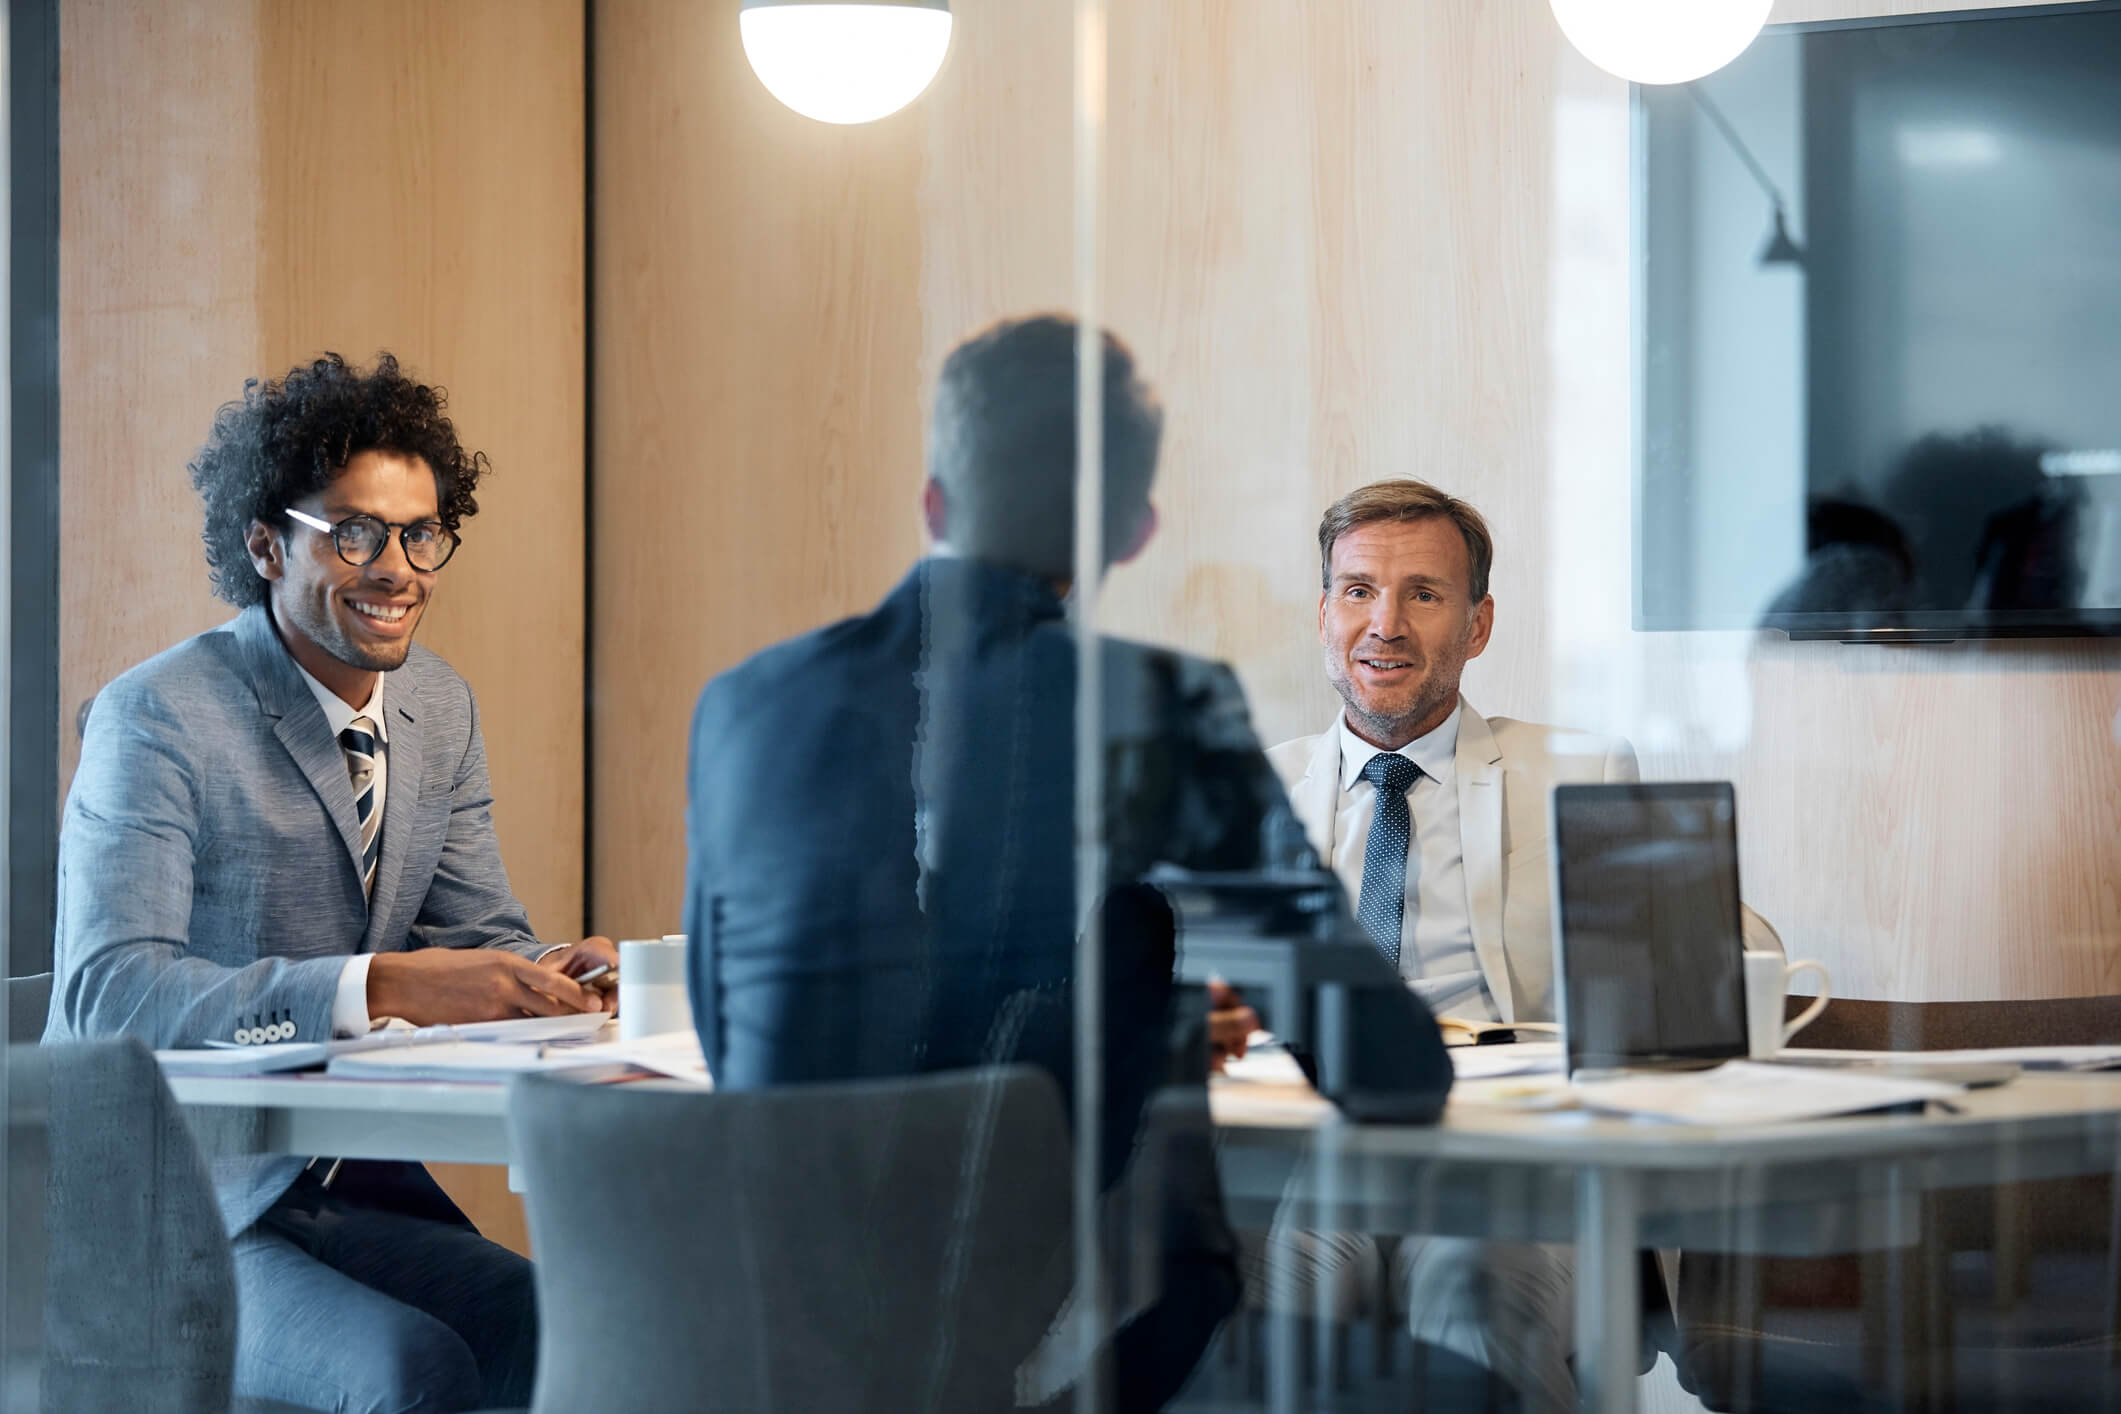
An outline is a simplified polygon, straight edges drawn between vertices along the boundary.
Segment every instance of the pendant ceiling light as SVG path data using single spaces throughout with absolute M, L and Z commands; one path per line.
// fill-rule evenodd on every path
M 1557 21 L 1570 42 L 1597 67 L 1634 83 L 1659 85 L 1690 82 L 1725 66 L 1746 49 L 1765 25 L 1773 0 L 1549 0 Z
M 820 121 L 839 124 L 868 123 L 899 110 L 920 94 L 938 73 L 949 46 L 953 22 L 946 0 L 744 0 L 740 15 L 741 40 L 753 70 L 769 92 L 793 110 Z

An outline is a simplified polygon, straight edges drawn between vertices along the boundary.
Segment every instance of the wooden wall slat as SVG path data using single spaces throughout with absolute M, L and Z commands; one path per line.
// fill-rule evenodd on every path
M 756 82 L 739 45 L 736 0 L 605 0 L 596 7 L 595 538 L 595 907 L 600 923 L 632 938 L 678 931 L 681 905 L 684 777 L 690 709 L 705 678 L 766 644 L 870 606 L 895 582 L 918 549 L 920 297 L 916 207 L 924 116 L 919 107 L 865 128 L 835 129 L 787 111 Z
M 420 641 L 449 660 L 477 691 L 496 793 L 495 822 L 513 883 L 541 937 L 580 937 L 583 887 L 582 668 L 585 638 L 584 73 L 582 9 L 570 0 L 481 0 L 437 6 L 414 0 L 325 5 L 279 0 L 265 10 L 261 135 L 264 139 L 262 315 L 266 366 L 278 371 L 329 348 L 364 363 L 387 347 L 416 375 L 445 386 L 462 439 L 491 456 L 495 469 L 458 555 L 443 573 Z
M 183 467 L 209 428 L 214 409 L 260 367 L 259 5 L 238 0 L 174 0 L 150 7 L 130 0 L 72 0 L 61 7 L 61 464 L 60 725 L 61 791 L 78 760 L 77 713 L 101 686 L 129 666 L 228 616 L 209 591 L 198 535 L 201 518 Z
M 1424 475 L 1480 503 L 1499 536 L 1497 640 L 1467 679 L 1483 710 L 1628 734 L 1655 776 L 1729 775 L 1740 784 L 1747 893 L 1799 950 L 1826 958 L 1844 994 L 1917 999 L 2103 992 L 2121 982 L 2121 901 L 2106 864 L 2121 843 L 2121 759 L 2111 735 L 2121 658 L 2105 644 L 1994 645 L 1905 650 L 1756 642 L 1750 635 L 1639 635 L 1628 627 L 1630 455 L 1627 91 L 1568 51 L 1541 0 L 1280 6 L 1153 0 L 1113 7 L 1104 308 L 1160 387 L 1169 412 L 1159 541 L 1108 583 L 1112 626 L 1234 660 L 1268 740 L 1316 730 L 1332 714 L 1315 643 L 1315 519 L 1330 498 L 1377 476 Z M 599 533 L 597 762 L 597 891 L 637 929 L 669 927 L 682 868 L 680 761 L 690 704 L 704 678 L 767 641 L 865 606 L 914 551 L 921 413 L 940 357 L 965 333 L 995 317 L 1068 302 L 1071 264 L 1070 5 L 1064 0 L 959 0 L 953 59 L 915 107 L 869 130 L 806 129 L 756 87 L 736 45 L 732 1 L 616 0 L 599 7 Z M 1780 21 L 1931 9 L 1917 0 L 1784 0 Z M 793 506 L 786 531 L 732 544 L 731 514 Z

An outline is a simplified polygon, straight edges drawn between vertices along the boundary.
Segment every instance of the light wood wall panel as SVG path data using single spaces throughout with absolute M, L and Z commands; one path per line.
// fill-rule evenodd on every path
M 921 441 L 916 392 L 921 341 L 916 193 L 921 169 L 921 110 L 850 130 L 815 123 L 784 108 L 753 79 L 738 39 L 736 0 L 605 0 L 596 7 L 594 590 L 594 913 L 624 936 L 654 936 L 680 928 L 684 782 L 690 708 L 705 679 L 762 646 L 873 604 L 917 553 Z
M 1551 106 L 1544 4 L 1328 5 L 1250 9 L 1182 0 L 1127 9 L 1114 28 L 1110 222 L 1106 262 L 1109 321 L 1139 345 L 1170 403 L 1171 438 L 1158 490 L 1168 530 L 1140 564 L 1112 577 L 1115 627 L 1179 641 L 1237 664 L 1268 741 L 1318 730 L 1338 705 L 1324 683 L 1314 629 L 1318 581 L 1314 534 L 1321 508 L 1346 489 L 1382 477 L 1416 475 L 1451 486 L 1483 506 L 1510 553 L 1497 560 L 1494 591 L 1502 603 L 1523 602 L 1540 584 L 1545 450 L 1545 178 Z M 1542 617 L 1509 616 L 1512 649 L 1476 669 L 1499 695 L 1539 698 L 1548 658 Z
M 1480 503 L 1497 530 L 1498 635 L 1467 683 L 1482 710 L 1629 735 L 1652 776 L 1728 775 L 1739 782 L 1747 892 L 1799 952 L 1824 957 L 1844 994 L 1925 999 L 2116 991 L 2121 903 L 2107 863 L 2121 844 L 2121 756 L 2111 735 L 2121 655 L 2098 643 L 1854 649 L 1724 634 L 1635 634 L 1630 627 L 1629 171 L 1625 88 L 1573 55 L 1540 0 L 1326 1 L 1288 7 L 1145 0 L 1112 8 L 1104 312 L 1140 355 L 1169 408 L 1158 542 L 1108 583 L 1112 626 L 1234 660 L 1268 741 L 1317 730 L 1334 710 L 1315 645 L 1315 521 L 1329 499 L 1378 476 L 1422 475 Z M 965 333 L 993 318 L 1070 300 L 1070 15 L 1066 0 L 961 0 L 953 61 L 916 107 L 872 129 L 809 131 L 756 88 L 735 45 L 734 6 L 637 3 L 600 6 L 600 160 L 629 174 L 599 189 L 598 636 L 632 672 L 599 674 L 597 891 L 671 900 L 638 925 L 660 931 L 678 894 L 685 714 L 701 680 L 767 640 L 864 606 L 910 556 L 920 410 L 940 357 Z M 829 528 L 731 550 L 721 516 L 749 499 L 760 446 L 788 449 L 770 467 L 816 526 L 837 496 L 873 517 L 865 535 Z M 632 547 L 713 545 L 716 554 L 621 553 L 637 522 L 603 509 L 614 494 L 656 502 L 669 519 Z M 1903 0 L 1798 0 L 1777 9 L 1786 21 L 1936 8 Z M 796 588 L 754 598 L 751 565 L 791 565 Z M 634 375 L 685 350 L 699 368 Z M 873 454 L 858 466 L 828 454 L 851 439 Z
M 585 635 L 585 31 L 576 0 L 378 0 L 325 4 L 278 0 L 263 15 L 262 317 L 265 367 L 281 371 L 328 348 L 364 362 L 386 348 L 417 376 L 443 386 L 464 444 L 487 452 L 495 465 L 458 555 L 444 571 L 420 640 L 452 663 L 477 691 L 495 790 L 495 825 L 516 890 L 541 937 L 579 938 L 583 924 L 583 670 Z
M 363 362 L 387 347 L 417 374 L 446 386 L 461 435 L 497 466 L 459 556 L 446 572 L 421 639 L 463 672 L 479 694 L 496 795 L 495 822 L 517 890 L 542 935 L 572 939 L 582 929 L 585 377 L 584 36 L 580 0 L 329 0 L 72 0 L 62 8 L 62 371 L 61 754 L 71 775 L 74 708 L 121 670 L 228 615 L 208 591 L 185 462 L 246 377 L 276 373 L 327 348 Z M 522 1217 L 498 1169 L 440 1171 L 490 1236 L 523 1247 Z
M 238 0 L 176 0 L 152 6 L 132 0 L 72 0 L 61 7 L 61 452 L 60 741 L 62 791 L 79 756 L 75 722 L 80 707 L 123 669 L 228 616 L 210 592 L 200 545 L 198 504 L 183 468 L 210 426 L 213 411 L 261 367 L 259 5 Z

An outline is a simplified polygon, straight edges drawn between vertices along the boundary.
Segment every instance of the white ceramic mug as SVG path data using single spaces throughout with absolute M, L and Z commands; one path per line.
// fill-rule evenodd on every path
M 1756 1059 L 1772 1057 L 1800 1030 L 1818 1017 L 1830 998 L 1830 979 L 1825 965 L 1815 960 L 1787 961 L 1781 953 L 1770 951 L 1745 951 L 1744 956 L 1749 1056 Z M 1818 974 L 1818 996 L 1795 1018 L 1784 1021 L 1789 980 L 1807 969 Z
M 618 946 L 620 952 L 618 1014 L 620 1038 L 629 1040 L 676 1031 L 690 1031 L 693 1026 L 689 997 L 685 935 L 666 935 L 660 939 L 622 940 Z

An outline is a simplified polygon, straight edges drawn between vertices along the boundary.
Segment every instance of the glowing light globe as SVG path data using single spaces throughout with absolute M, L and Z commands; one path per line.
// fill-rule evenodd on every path
M 1567 38 L 1589 61 L 1611 74 L 1641 84 L 1675 84 L 1696 80 L 1728 64 L 1747 48 L 1766 23 L 1773 0 L 1550 0 L 1553 14 Z
M 817 3 L 813 0 L 747 0 L 740 13 L 741 41 L 752 68 L 767 90 L 788 107 L 815 120 L 838 124 L 860 124 L 880 119 L 907 105 L 929 85 L 943 64 L 953 30 L 946 0 L 858 0 L 854 3 Z

